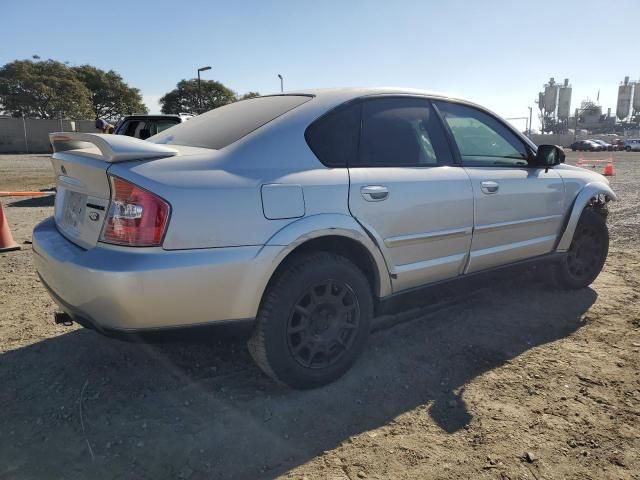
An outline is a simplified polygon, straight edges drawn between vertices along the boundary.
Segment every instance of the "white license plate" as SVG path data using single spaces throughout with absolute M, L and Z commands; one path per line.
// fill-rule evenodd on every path
M 77 230 L 81 227 L 84 220 L 85 213 L 86 195 L 76 192 L 70 191 L 66 191 L 64 197 L 63 224 L 76 230 Z

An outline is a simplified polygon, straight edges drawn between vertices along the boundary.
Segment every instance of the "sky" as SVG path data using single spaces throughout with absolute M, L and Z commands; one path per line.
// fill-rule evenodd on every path
M 640 75 L 634 36 L 640 11 L 639 0 L 596 1 L 590 0 L 537 1 L 477 0 L 436 1 L 422 0 L 225 1 L 167 0 L 142 1 L 0 0 L 3 21 L 0 33 L 0 64 L 37 55 L 79 65 L 87 63 L 119 72 L 128 84 L 140 89 L 151 113 L 159 112 L 158 99 L 184 78 L 195 78 L 197 67 L 212 66 L 211 70 L 202 73 L 202 78 L 218 80 L 240 94 L 253 90 L 264 94 L 280 91 L 279 74 L 283 74 L 285 91 L 322 87 L 381 86 L 411 87 L 449 93 L 471 99 L 506 117 L 526 117 L 530 105 L 537 116 L 536 96 L 550 76 L 560 82 L 567 77 L 573 86 L 571 112 L 587 97 L 595 101 L 600 89 L 600 104 L 614 112 L 618 86 L 626 74 L 636 81 Z M 522 129 L 524 123 L 513 122 Z

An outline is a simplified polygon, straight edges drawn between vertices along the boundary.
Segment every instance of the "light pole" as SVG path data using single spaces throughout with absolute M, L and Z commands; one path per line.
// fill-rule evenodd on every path
M 280 74 L 277 75 L 280 80 L 281 92 L 282 94 L 283 90 L 283 76 Z
M 532 107 L 530 106 L 528 107 L 529 111 L 529 120 L 528 133 L 528 137 L 531 138 L 532 119 Z
M 202 113 L 201 89 L 201 87 L 200 72 L 209 70 L 213 67 L 209 66 L 205 66 L 207 67 L 202 67 L 197 69 L 197 73 L 198 79 L 197 78 L 198 94 L 198 106 L 199 112 L 197 113 Z

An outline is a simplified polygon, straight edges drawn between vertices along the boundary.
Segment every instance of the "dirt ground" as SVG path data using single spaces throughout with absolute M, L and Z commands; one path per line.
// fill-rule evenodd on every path
M 499 278 L 453 292 L 434 293 L 419 307 L 377 320 L 377 327 L 362 358 L 344 378 L 325 388 L 305 392 L 291 391 L 273 384 L 252 364 L 245 346 L 246 329 L 220 327 L 187 337 L 160 338 L 151 343 L 117 341 L 77 327 L 56 326 L 53 321 L 54 306 L 33 271 L 29 241 L 34 224 L 52 213 L 51 199 L 2 198 L 15 239 L 24 246 L 21 252 L 0 254 L 0 479 L 42 479 L 131 478 L 166 479 L 262 479 L 279 477 L 297 479 L 460 479 L 640 479 L 640 154 L 616 153 L 612 185 L 621 198 L 610 211 L 611 249 L 605 269 L 591 288 L 570 292 L 553 291 L 528 274 Z M 44 189 L 53 185 L 47 156 L 0 156 L 0 190 Z M 578 157 L 569 153 L 569 164 Z

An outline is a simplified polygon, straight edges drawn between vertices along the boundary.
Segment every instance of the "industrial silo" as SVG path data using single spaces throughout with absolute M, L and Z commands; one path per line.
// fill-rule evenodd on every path
M 619 87 L 616 114 L 619 120 L 625 120 L 629 115 L 630 111 L 630 107 L 632 96 L 633 85 L 629 83 L 629 78 L 630 77 L 626 76 L 623 83 Z
M 640 113 L 640 81 L 639 81 L 634 84 L 633 104 L 632 102 L 633 107 L 633 111 L 637 113 Z
M 572 88 L 569 84 L 569 80 L 565 79 L 563 85 L 559 88 L 558 101 L 558 119 L 563 120 L 568 120 L 570 112 L 571 96 L 572 92 Z
M 555 82 L 553 76 L 549 83 L 544 86 L 544 110 L 549 114 L 553 114 L 555 111 L 557 103 L 558 90 L 558 86 Z

